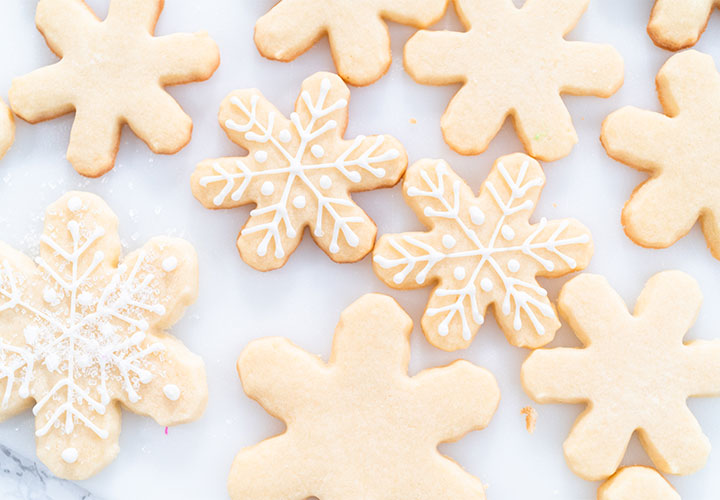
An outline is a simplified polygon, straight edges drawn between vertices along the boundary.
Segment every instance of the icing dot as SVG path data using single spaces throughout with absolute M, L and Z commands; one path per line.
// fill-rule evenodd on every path
M 324 148 L 317 144 L 311 147 L 311 154 L 317 158 L 321 158 L 324 156 L 325 152 Z
M 73 196 L 68 200 L 67 205 L 68 209 L 73 212 L 76 212 L 82 208 L 82 201 L 79 197 L 75 196 Z
M 46 303 L 53 305 L 58 303 L 59 299 L 57 292 L 53 289 L 49 287 L 46 287 L 43 292 L 43 298 Z
M 267 161 L 268 157 L 268 153 L 266 151 L 260 150 L 255 152 L 254 156 L 255 160 L 259 163 L 263 163 Z
M 266 196 L 269 196 L 273 194 L 275 188 L 273 184 L 269 181 L 265 181 L 262 185 L 261 189 L 261 193 Z
M 67 463 L 72 464 L 76 462 L 78 458 L 79 454 L 77 449 L 71 447 L 63 450 L 61 454 L 61 458 Z
M 41 330 L 37 327 L 32 325 L 27 327 L 23 331 L 26 343 L 30 345 L 34 344 L 37 340 Z
M 332 181 L 329 176 L 325 175 L 322 175 L 319 181 L 320 186 L 324 189 L 329 189 L 332 185 Z
M 442 243 L 445 248 L 449 249 L 453 248 L 456 244 L 456 241 L 454 237 L 448 234 L 447 234 L 442 237 Z
M 306 198 L 302 195 L 297 195 L 293 200 L 293 204 L 295 208 L 301 209 L 305 207 L 306 205 Z
M 78 301 L 80 305 L 84 306 L 88 306 L 92 305 L 94 298 L 92 294 L 86 291 L 83 291 L 78 297 Z
M 178 386 L 173 384 L 168 384 L 163 387 L 163 392 L 166 398 L 172 401 L 178 400 L 180 396 L 180 390 Z
M 178 263 L 178 259 L 174 256 L 170 256 L 165 259 L 164 259 L 162 263 L 162 267 L 165 272 L 170 272 L 174 271 L 177 267 Z
M 280 132 L 279 137 L 280 141 L 284 143 L 286 143 L 290 142 L 291 138 L 291 134 L 289 130 L 285 129 Z
M 465 268 L 459 266 L 455 268 L 453 273 L 455 278 L 458 280 L 461 280 L 465 278 L 466 273 Z
M 501 232 L 504 239 L 508 240 L 512 240 L 515 236 L 515 232 L 511 226 L 507 225 L 503 225 L 501 229 Z
M 483 224 L 485 220 L 485 214 L 480 208 L 476 206 L 472 206 L 469 211 L 470 213 L 471 220 L 474 224 L 479 225 Z
M 488 278 L 483 278 L 481 281 L 480 285 L 483 291 L 488 292 L 492 290 L 493 289 L 493 285 L 492 281 Z
M 45 356 L 45 364 L 48 369 L 48 370 L 52 371 L 56 370 L 60 363 L 60 358 L 57 354 L 51 353 L 50 353 Z
M 520 267 L 520 263 L 515 259 L 510 259 L 508 262 L 508 269 L 512 272 L 516 272 L 518 271 Z

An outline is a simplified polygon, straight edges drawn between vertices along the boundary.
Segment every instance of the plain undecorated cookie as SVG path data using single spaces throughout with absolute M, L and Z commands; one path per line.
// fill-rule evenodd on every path
M 13 80 L 10 90 L 10 106 L 18 116 L 33 124 L 76 111 L 66 158 L 78 172 L 88 177 L 98 177 L 113 168 L 124 123 L 156 153 L 175 154 L 191 140 L 192 120 L 162 87 L 209 79 L 219 64 L 219 49 L 206 33 L 187 34 L 183 33 L 157 37 L 152 36 L 165 0 L 111 0 L 107 18 L 102 23 L 82 0 L 39 0 L 36 13 L 36 22 L 49 47 L 62 60 Z
M 0 160 L 5 155 L 12 144 L 14 139 L 15 129 L 14 119 L 12 113 L 2 100 L 0 100 Z
M 405 66 L 409 74 L 419 83 L 434 85 L 463 84 L 451 101 L 441 120 L 442 131 L 447 144 L 460 154 L 478 154 L 484 152 L 509 115 L 514 119 L 515 128 L 528 153 L 539 160 L 552 161 L 567 156 L 578 139 L 570 115 L 559 94 L 610 96 L 623 84 L 623 60 L 612 46 L 576 41 L 567 41 L 563 38 L 575 25 L 587 7 L 589 0 L 534 0 L 526 2 L 522 8 L 516 8 L 512 0 L 454 0 L 456 10 L 467 32 L 441 31 L 419 31 L 405 45 Z
M 706 27 L 713 9 L 720 5 L 720 0 L 656 0 L 647 29 L 654 43 L 660 47 L 671 50 L 677 50 L 694 45 L 699 39 Z
M 245 392 L 288 426 L 285 432 L 241 451 L 236 457 L 230 472 L 228 487 L 232 500 L 284 500 L 316 497 L 322 500 L 400 500 L 481 500 L 485 498 L 483 484 L 437 450 L 438 443 L 457 440 L 468 432 L 486 427 L 498 406 L 500 395 L 496 381 L 489 372 L 466 361 L 457 361 L 445 367 L 428 369 L 412 377 L 407 374 L 410 351 L 411 319 L 393 299 L 383 295 L 371 294 L 361 297 L 344 311 L 336 328 L 331 355 L 328 364 L 281 338 L 270 338 L 254 341 L 244 350 L 238 361 L 238 369 Z
M 315 241 L 331 259 L 337 262 L 355 262 L 366 256 L 374 246 L 377 229 L 373 221 L 351 198 L 350 193 L 393 186 L 399 182 L 407 165 L 407 156 L 401 144 L 391 136 L 358 136 L 350 140 L 343 138 L 348 121 L 349 89 L 338 76 L 330 73 L 317 73 L 304 81 L 293 112 L 288 120 L 256 89 L 236 91 L 227 96 L 220 107 L 219 120 L 230 140 L 248 150 L 248 156 L 208 159 L 199 164 L 191 179 L 192 193 L 206 208 L 229 209 L 252 203 L 256 205 L 237 239 L 237 246 L 242 258 L 255 269 L 266 271 L 282 267 L 301 241 L 306 226 Z
M 76 480 L 88 478 L 109 464 L 119 452 L 121 408 L 154 418 L 162 427 L 193 421 L 202 415 L 208 398 L 204 362 L 164 330 L 175 324 L 196 297 L 198 289 L 197 257 L 191 244 L 176 238 L 157 237 L 119 261 L 121 252 L 117 218 L 101 198 L 86 192 L 69 192 L 47 208 L 39 256 L 34 260 L 0 242 L 0 421 L 32 408 L 35 418 L 37 455 L 56 476 Z
M 259 19 L 255 27 L 255 43 L 261 54 L 268 58 L 286 62 L 294 59 L 306 51 L 320 39 L 327 34 L 337 71 L 344 80 L 353 85 L 367 85 L 373 83 L 385 74 L 391 63 L 391 48 L 388 28 L 385 20 L 421 28 L 426 27 L 438 21 L 446 10 L 448 0 L 364 0 L 360 2 L 353 0 L 281 0 L 265 15 Z
M 648 467 L 634 466 L 621 469 L 598 489 L 598 500 L 682 500 L 678 494 L 670 484 L 656 471 Z
M 547 221 L 544 217 L 532 225 L 529 221 L 545 181 L 545 176 L 539 163 L 526 155 L 519 153 L 498 158 L 476 198 L 468 185 L 443 160 L 421 160 L 408 169 L 403 188 L 405 199 L 429 231 L 384 235 L 378 240 L 373 259 L 375 273 L 389 286 L 402 289 L 435 286 L 422 319 L 423 331 L 430 342 L 441 349 L 454 350 L 468 347 L 482 324 L 488 307 L 493 306 L 496 319 L 510 343 L 517 346 L 538 347 L 551 342 L 560 324 L 546 291 L 536 282 L 536 276 L 557 277 L 582 269 L 588 264 L 594 250 L 589 230 L 573 219 Z
M 637 244 L 651 248 L 666 248 L 687 234 L 699 218 L 709 248 L 715 257 L 720 259 L 720 78 L 711 56 L 692 50 L 672 56 L 663 66 L 657 76 L 657 89 L 664 113 L 643 110 L 633 107 L 625 107 L 608 115 L 602 126 L 601 140 L 609 156 L 638 170 L 650 172 L 651 178 L 636 188 L 622 212 L 622 223 L 628 236 Z
M 667 271 L 656 274 L 646 284 L 631 315 L 622 299 L 601 275 L 583 274 L 571 280 L 562 288 L 558 301 L 560 312 L 583 344 L 582 348 L 539 349 L 533 352 L 522 366 L 522 383 L 527 393 L 539 403 L 587 404 L 586 410 L 578 419 L 564 445 L 566 459 L 573 472 L 587 480 L 602 480 L 615 473 L 635 432 L 657 468 L 664 473 L 689 475 L 703 467 L 710 451 L 710 443 L 687 405 L 688 397 L 720 396 L 720 340 L 698 340 L 684 343 L 683 339 L 695 320 L 701 305 L 702 295 L 696 280 L 679 271 Z

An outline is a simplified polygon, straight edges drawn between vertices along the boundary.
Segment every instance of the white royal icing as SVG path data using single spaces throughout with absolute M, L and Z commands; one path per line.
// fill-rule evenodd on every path
M 181 392 L 178 386 L 173 384 L 168 384 L 163 387 L 163 392 L 166 398 L 171 401 L 176 401 L 179 399 Z
M 61 458 L 68 464 L 72 464 L 76 462 L 79 456 L 78 449 L 70 447 L 63 450 L 61 454 Z
M 162 263 L 162 269 L 166 272 L 171 272 L 175 270 L 177 268 L 178 264 L 178 259 L 174 256 L 170 256 L 166 258 L 165 258 Z
M 349 199 L 327 196 L 320 189 L 328 190 L 332 185 L 332 179 L 325 174 L 321 175 L 316 186 L 315 176 L 309 174 L 318 171 L 334 171 L 352 183 L 360 183 L 365 172 L 379 179 L 386 176 L 385 169 L 374 165 L 397 159 L 401 153 L 394 148 L 380 154 L 375 154 L 384 142 L 383 136 L 378 136 L 373 143 L 355 159 L 347 159 L 355 155 L 366 138 L 361 136 L 356 137 L 338 157 L 321 163 L 304 163 L 308 149 L 317 160 L 328 153 L 317 143 L 338 127 L 336 120 L 326 120 L 318 127 L 319 121 L 336 111 L 347 108 L 347 101 L 342 98 L 327 106 L 326 102 L 331 86 L 330 79 L 324 78 L 317 99 L 313 99 L 308 91 L 303 91 L 300 100 L 309 113 L 309 121 L 303 124 L 298 113 L 291 113 L 291 123 L 299 138 L 296 150 L 292 151 L 285 146 L 293 137 L 289 130 L 275 131 L 275 112 L 270 112 L 266 123 L 259 121 L 257 114 L 259 95 L 252 96 L 249 109 L 242 100 L 236 97 L 231 98 L 231 103 L 247 117 L 245 125 L 232 120 L 226 120 L 226 128 L 245 134 L 245 139 L 256 144 L 271 147 L 284 159 L 284 164 L 261 171 L 253 171 L 239 158 L 236 162 L 237 171 L 228 171 L 216 161 L 212 166 L 216 174 L 203 177 L 199 184 L 204 187 L 216 182 L 224 182 L 224 186 L 214 200 L 215 205 L 219 206 L 229 197 L 234 201 L 240 200 L 253 179 L 287 174 L 280 199 L 271 205 L 254 209 L 250 215 L 273 214 L 269 222 L 244 228 L 242 234 L 265 232 L 257 247 L 257 254 L 264 257 L 267 253 L 270 242 L 274 243 L 276 259 L 284 257 L 285 251 L 280 237 L 283 225 L 285 234 L 291 238 L 296 237 L 298 230 L 290 220 L 289 204 L 298 209 L 304 208 L 308 200 L 292 197 L 292 187 L 297 181 L 308 189 L 317 203 L 317 216 L 312 233 L 317 237 L 323 237 L 325 213 L 332 219 L 333 227 L 329 250 L 336 254 L 340 249 L 339 236 L 343 236 L 347 245 L 356 248 L 359 244 L 359 238 L 351 226 L 365 221 L 362 217 L 341 215 L 340 207 L 351 207 L 355 205 Z M 260 133 L 252 132 L 256 128 Z
M 43 294 L 43 304 L 31 299 L 25 293 L 34 285 L 7 260 L 0 261 L 0 312 L 15 311 L 31 323 L 23 329 L 24 346 L 9 344 L 0 338 L 0 381 L 6 381 L 0 407 L 7 408 L 13 391 L 17 385 L 17 394 L 23 398 L 33 397 L 36 401 L 32 411 L 36 415 L 46 415 L 36 433 L 39 438 L 54 430 L 71 435 L 78 422 L 103 439 L 108 438 L 108 431 L 97 424 L 90 414 L 105 415 L 109 403 L 121 395 L 109 392 L 117 382 L 131 402 L 139 401 L 141 386 L 153 380 L 151 354 L 165 350 L 161 342 L 144 343 L 151 315 L 165 313 L 165 308 L 158 303 L 157 292 L 153 287 L 156 278 L 146 266 L 146 254 L 141 252 L 131 269 L 122 264 L 105 282 L 96 297 L 85 288 L 105 279 L 95 272 L 106 258 L 102 250 L 89 250 L 106 233 L 102 227 L 87 228 L 72 219 L 65 228 L 55 228 L 70 232 L 69 249 L 47 234 L 40 241 L 54 252 L 50 261 L 38 256 L 35 261 L 49 283 Z M 31 393 L 31 383 L 40 365 L 59 375 L 46 393 Z M 78 451 L 74 448 L 66 448 L 60 456 L 68 463 L 76 462 Z
M 564 220 L 546 241 L 535 241 L 548 224 L 544 217 L 523 243 L 503 247 L 498 240 L 499 232 L 506 241 L 515 239 L 515 230 L 505 223 L 508 217 L 520 211 L 533 209 L 533 203 L 530 199 L 516 204 L 531 188 L 542 186 L 542 178 L 525 179 L 529 165 L 527 161 L 521 166 L 516 179 L 512 178 L 502 162 L 496 167 L 511 192 L 508 200 L 503 199 L 490 181 L 486 181 L 485 185 L 502 213 L 495 225 L 490 242 L 483 243 L 476 232 L 468 226 L 460 216 L 460 181 L 456 180 L 452 187 L 453 199 L 448 199 L 445 192 L 445 180 L 448 174 L 447 166 L 438 162 L 435 168 L 437 181 L 432 180 L 427 170 L 421 171 L 421 177 L 428 190 L 422 190 L 413 186 L 407 190 L 408 196 L 428 198 L 437 202 L 444 208 L 440 211 L 426 206 L 423 213 L 427 216 L 451 219 L 474 249 L 451 252 L 444 251 L 453 248 L 447 234 L 442 237 L 443 249 L 436 249 L 429 244 L 409 235 L 401 235 L 402 244 L 391 240 L 391 246 L 400 256 L 393 259 L 376 253 L 373 260 L 384 269 L 403 266 L 401 270 L 393 276 L 393 281 L 400 285 L 419 264 L 423 266 L 416 275 L 416 282 L 422 285 L 436 264 L 448 259 L 465 259 L 475 256 L 481 257 L 469 276 L 458 289 L 439 288 L 434 292 L 439 296 L 457 298 L 450 305 L 436 308 L 428 308 L 427 314 L 431 316 L 442 314 L 446 315 L 437 327 L 439 335 L 448 335 L 450 323 L 457 313 L 461 319 L 463 339 L 470 340 L 472 330 L 464 309 L 464 301 L 469 301 L 472 313 L 472 321 L 478 326 L 484 322 L 478 302 L 478 292 L 476 285 L 480 271 L 489 266 L 495 279 L 502 284 L 505 294 L 501 307 L 502 314 L 510 315 L 512 311 L 511 302 L 515 304 L 513 327 L 518 331 L 522 326 L 520 312 L 525 311 L 537 334 L 543 335 L 546 330 L 538 318 L 538 313 L 548 317 L 554 317 L 553 308 L 529 294 L 524 289 L 530 290 L 544 298 L 548 293 L 534 282 L 529 282 L 512 275 L 520 269 L 520 264 L 515 258 L 508 261 L 509 276 L 495 259 L 496 254 L 520 253 L 533 259 L 549 272 L 553 270 L 555 263 L 538 255 L 535 250 L 542 249 L 552 253 L 574 270 L 578 264 L 570 256 L 560 251 L 561 247 L 590 242 L 587 234 L 562 239 L 558 238 L 567 228 L 569 223 Z M 474 225 L 481 225 L 487 220 L 480 208 L 473 206 L 469 208 L 470 219 Z M 492 279 L 484 276 L 479 284 L 482 291 L 489 292 L 496 286 Z

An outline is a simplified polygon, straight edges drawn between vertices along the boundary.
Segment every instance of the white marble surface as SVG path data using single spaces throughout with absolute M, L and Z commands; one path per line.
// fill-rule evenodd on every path
M 225 480 L 233 456 L 241 448 L 281 431 L 283 427 L 243 394 L 235 369 L 236 356 L 251 339 L 269 335 L 285 335 L 307 350 L 327 356 L 335 324 L 342 309 L 366 291 L 382 291 L 396 297 L 418 323 L 430 289 L 409 292 L 391 291 L 373 276 L 369 259 L 353 265 L 335 265 L 306 237 L 285 268 L 265 274 L 254 271 L 238 257 L 233 243 L 251 208 L 217 212 L 204 209 L 190 195 L 189 176 L 200 159 L 240 153 L 216 124 L 217 105 L 231 89 L 258 86 L 283 112 L 289 112 L 302 80 L 315 71 L 334 69 L 324 40 L 294 63 L 284 64 L 261 59 L 252 42 L 253 22 L 273 4 L 274 0 L 167 0 L 157 33 L 206 29 L 219 42 L 223 63 L 211 81 L 171 89 L 196 122 L 193 141 L 178 156 L 155 156 L 126 129 L 115 169 L 100 180 L 81 179 L 64 159 L 72 116 L 34 126 L 18 121 L 17 142 L 0 165 L 0 239 L 31 254 L 36 249 L 44 207 L 69 189 L 84 189 L 103 195 L 120 216 L 121 234 L 130 251 L 155 234 L 183 235 L 198 248 L 201 267 L 201 297 L 172 332 L 206 360 L 210 387 L 209 407 L 199 422 L 171 429 L 168 435 L 150 419 L 125 413 L 118 460 L 80 486 L 105 499 L 226 499 Z M 597 250 L 588 271 L 604 274 L 631 305 L 648 277 L 663 269 L 681 269 L 699 279 L 706 301 L 690 338 L 720 338 L 720 263 L 710 256 L 698 227 L 669 250 L 642 250 L 627 239 L 620 226 L 620 209 L 643 175 L 607 158 L 598 140 L 602 118 L 625 103 L 658 110 L 653 77 L 670 53 L 654 47 L 645 31 L 652 0 L 595 0 L 570 38 L 614 43 L 626 60 L 626 83 L 619 93 L 610 99 L 566 97 L 581 140 L 570 157 L 546 166 L 548 181 L 535 217 L 577 217 L 592 229 Z M 502 391 L 502 402 L 489 428 L 441 448 L 488 485 L 488 499 L 593 500 L 598 486 L 572 475 L 563 459 L 561 445 L 581 408 L 563 405 L 538 406 L 539 422 L 534 435 L 526 433 L 520 409 L 532 403 L 519 386 L 519 368 L 528 351 L 509 346 L 491 315 L 470 349 L 447 354 L 429 346 L 416 326 L 412 341 L 411 372 L 464 357 L 495 372 Z M 372 87 L 353 89 L 348 134 L 392 133 L 404 143 L 412 161 L 425 157 L 444 157 L 477 190 L 495 157 L 521 149 L 512 127 L 506 125 L 487 152 L 477 157 L 462 157 L 450 151 L 442 141 L 438 120 L 456 87 L 435 88 L 416 84 L 402 71 L 402 46 L 414 30 L 392 25 L 394 63 L 388 75 Z M 55 60 L 33 25 L 35 1 L 0 0 L 0 93 L 5 99 L 11 78 Z M 705 468 L 693 476 L 669 478 L 687 500 L 716 500 L 720 494 L 720 399 L 691 401 L 691 406 L 716 448 Z M 380 233 L 421 228 L 397 188 L 354 196 L 378 224 Z M 35 460 L 32 416 L 29 412 L 0 424 L 0 442 Z M 720 60 L 720 17 L 715 13 L 698 47 Z M 632 443 L 625 463 L 649 463 L 637 441 Z M 565 327 L 552 345 L 576 345 L 576 341 Z M 6 473 L 0 474 L 0 490 L 21 492 Z M 104 17 L 108 0 L 90 0 L 90 4 Z M 546 281 L 553 299 L 565 279 Z M 452 10 L 439 26 L 458 26 Z

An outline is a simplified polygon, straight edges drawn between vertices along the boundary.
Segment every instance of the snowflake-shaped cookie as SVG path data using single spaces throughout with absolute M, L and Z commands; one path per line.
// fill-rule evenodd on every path
M 713 9 L 720 6 L 720 0 L 656 0 L 647 29 L 654 43 L 660 47 L 671 50 L 677 50 L 694 45 L 699 39 L 706 27 Z
M 35 415 L 37 455 L 58 476 L 73 479 L 87 478 L 107 465 L 117 455 L 121 405 L 135 413 L 152 416 L 160 425 L 172 425 L 197 419 L 204 411 L 207 395 L 204 365 L 201 359 L 163 331 L 174 324 L 197 295 L 197 260 L 193 248 L 183 240 L 162 237 L 154 239 L 118 264 L 121 249 L 115 216 L 101 199 L 88 193 L 68 193 L 47 209 L 39 257 L 34 261 L 0 242 L 0 421 L 31 407 Z
M 0 102 L 0 159 L 4 156 L 12 144 L 14 139 L 15 128 L 13 116 L 9 109 L 1 99 Z
M 420 31 L 411 38 L 405 47 L 405 68 L 417 82 L 434 85 L 464 84 L 451 101 L 441 120 L 441 128 L 446 141 L 451 148 L 462 154 L 479 154 L 486 149 L 508 116 L 513 116 L 516 130 L 528 153 L 541 160 L 551 161 L 567 156 L 578 139 L 570 115 L 559 94 L 611 96 L 623 83 L 623 64 L 620 55 L 612 46 L 564 40 L 564 36 L 573 28 L 588 5 L 589 0 L 528 0 L 521 9 L 516 8 L 512 0 L 453 0 L 466 32 L 436 31 Z
M 498 159 L 477 197 L 459 176 L 443 160 L 422 160 L 409 168 L 404 181 L 404 197 L 423 223 L 430 228 L 430 232 L 384 235 L 379 239 L 374 252 L 374 268 L 377 275 L 390 286 L 397 288 L 418 288 L 437 282 L 422 320 L 422 327 L 429 341 L 440 349 L 453 350 L 467 347 L 483 322 L 486 308 L 493 303 L 496 318 L 509 341 L 516 346 L 537 347 L 550 342 L 560 325 L 546 292 L 536 281 L 536 276 L 557 277 L 585 267 L 594 251 L 589 231 L 577 221 L 569 219 L 548 222 L 544 217 L 537 225 L 528 222 L 544 183 L 544 174 L 538 162 L 523 154 L 513 154 Z
M 364 0 L 360 2 L 353 0 L 281 0 L 265 15 L 259 19 L 255 27 L 255 44 L 264 57 L 285 62 L 293 60 L 306 51 L 327 33 L 334 61 L 338 72 L 343 79 L 354 85 L 367 85 L 373 83 L 385 74 L 391 64 L 391 51 L 389 33 L 385 20 L 421 28 L 429 26 L 440 20 L 446 9 L 449 0 Z
M 191 140 L 192 120 L 162 87 L 209 79 L 219 64 L 219 49 L 206 33 L 182 34 L 153 37 L 154 28 L 163 6 L 163 0 L 111 0 L 107 18 L 102 23 L 82 0 L 40 0 L 37 7 L 36 22 L 49 47 L 62 60 L 13 80 L 10 92 L 11 107 L 18 116 L 34 124 L 75 111 L 67 158 L 79 173 L 93 178 L 102 175 L 113 167 L 119 146 L 122 126 L 126 123 L 155 153 L 174 154 Z
M 679 495 L 669 483 L 655 470 L 647 467 L 639 466 L 634 466 L 621 469 L 598 489 L 598 500 L 681 500 Z
M 678 270 L 658 273 L 649 280 L 637 301 L 633 315 L 629 312 L 623 301 L 602 276 L 586 274 L 574 278 L 563 287 L 558 302 L 559 309 L 584 345 L 580 348 L 540 349 L 531 354 L 522 367 L 522 382 L 529 395 L 538 402 L 587 403 L 587 409 L 579 418 L 564 445 L 565 456 L 571 469 L 582 478 L 589 480 L 603 479 L 613 474 L 621 463 L 632 434 L 636 431 L 651 459 L 663 473 L 688 474 L 696 471 L 704 465 L 710 450 L 710 444 L 687 405 L 688 397 L 720 396 L 720 340 L 683 343 L 683 338 L 695 320 L 702 300 L 700 289 L 694 279 Z
M 720 260 L 720 103 L 720 77 L 710 56 L 691 50 L 673 56 L 663 66 L 657 76 L 658 95 L 666 114 L 625 107 L 609 115 L 603 124 L 601 140 L 609 156 L 636 169 L 650 172 L 653 176 L 633 192 L 622 213 L 622 221 L 626 233 L 636 244 L 652 248 L 666 248 L 687 234 L 699 217 L 709 247 L 714 256 Z
M 280 337 L 254 341 L 243 352 L 237 364 L 245 392 L 269 412 L 287 423 L 286 432 L 239 452 L 233 463 L 228 483 L 230 495 L 234 500 L 248 499 L 281 500 L 315 497 L 320 499 L 427 500 L 481 500 L 485 498 L 483 484 L 437 451 L 437 443 L 457 440 L 468 432 L 486 427 L 497 407 L 500 395 L 496 381 L 489 372 L 466 361 L 458 361 L 446 367 L 429 369 L 409 378 L 407 372 L 410 350 L 411 320 L 394 300 L 384 295 L 370 294 L 362 297 L 343 312 L 335 333 L 329 364 Z
M 192 177 L 192 190 L 196 198 L 208 208 L 232 208 L 251 203 L 257 204 L 236 242 L 242 258 L 254 268 L 265 271 L 282 267 L 300 242 L 305 227 L 309 226 L 315 242 L 336 262 L 352 262 L 362 259 L 373 247 L 377 230 L 372 220 L 351 199 L 348 193 L 393 186 L 399 181 L 407 165 L 407 156 L 398 141 L 389 136 L 359 136 L 349 141 L 343 139 L 348 119 L 349 90 L 340 78 L 331 73 L 317 73 L 304 81 L 295 109 L 288 121 L 255 89 L 232 92 L 222 103 L 219 117 L 221 125 L 231 140 L 250 151 L 247 157 L 213 159 L 201 162 Z

